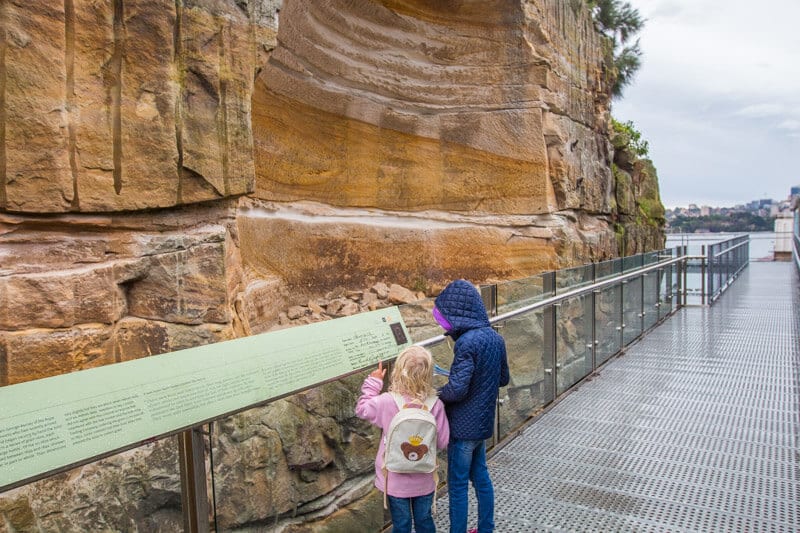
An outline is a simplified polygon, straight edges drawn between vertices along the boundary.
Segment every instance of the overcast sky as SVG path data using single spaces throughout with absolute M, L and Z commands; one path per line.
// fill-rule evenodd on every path
M 665 207 L 672 208 L 695 203 L 699 205 L 731 206 L 762 198 L 785 199 L 791 187 L 800 183 L 800 0 L 627 0 L 648 20 L 639 35 L 643 63 L 632 84 L 612 106 L 612 113 L 618 121 L 631 121 L 649 143 L 651 157 L 658 171 L 661 197 Z

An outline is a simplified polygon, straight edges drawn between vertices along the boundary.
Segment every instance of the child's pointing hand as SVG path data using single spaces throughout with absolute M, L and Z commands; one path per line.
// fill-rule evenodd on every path
M 382 367 L 382 361 L 379 361 L 377 369 L 370 373 L 370 377 L 374 377 L 383 380 L 385 375 L 386 370 Z

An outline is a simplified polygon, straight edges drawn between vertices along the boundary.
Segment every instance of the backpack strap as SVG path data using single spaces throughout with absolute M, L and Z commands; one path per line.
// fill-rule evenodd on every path
M 383 502 L 385 511 L 388 510 L 388 471 L 384 464 L 382 471 L 384 478 L 384 495 Z
M 439 467 L 438 456 L 436 462 L 436 466 L 433 472 L 434 484 L 434 489 L 432 507 L 432 512 L 435 516 L 436 512 L 436 505 L 437 495 L 439 483 Z M 425 402 L 425 406 L 431 414 L 433 408 L 439 399 L 438 395 L 435 394 L 428 397 Z
M 390 392 L 390 393 L 395 402 L 398 407 L 399 410 L 402 410 L 405 406 L 405 400 L 401 393 L 394 392 Z
M 388 509 L 388 481 L 389 473 L 386 467 L 386 456 L 388 453 L 388 448 L 384 448 L 384 465 L 382 469 L 382 472 L 384 476 L 384 492 L 383 490 L 384 509 Z M 389 392 L 398 408 L 398 412 L 404 408 L 405 401 L 402 395 L 396 392 L 391 391 Z M 388 446 L 388 436 L 384 434 L 383 438 L 384 440 L 384 446 Z
M 438 464 L 438 458 L 437 460 L 436 468 L 433 472 L 434 484 L 434 488 L 432 506 L 432 514 L 436 515 L 436 504 L 439 481 Z
M 438 395 L 431 395 L 425 400 L 424 404 L 428 411 L 432 412 L 433 407 L 436 403 L 438 399 Z
M 402 394 L 395 392 L 390 392 L 399 410 L 402 410 L 407 404 Z M 438 395 L 431 395 L 421 404 L 424 408 L 430 412 L 432 412 L 432 409 L 438 399 Z

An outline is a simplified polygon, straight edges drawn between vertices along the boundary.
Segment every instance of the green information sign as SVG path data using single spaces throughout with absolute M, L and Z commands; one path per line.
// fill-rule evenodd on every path
M 393 307 L 376 311 L 130 361 L 0 388 L 0 492 L 47 473 L 169 434 L 213 419 L 371 366 L 395 356 L 411 342 L 398 308 Z

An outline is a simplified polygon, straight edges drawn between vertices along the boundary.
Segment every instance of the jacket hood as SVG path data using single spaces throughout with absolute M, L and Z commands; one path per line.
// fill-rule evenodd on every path
M 486 327 L 490 325 L 486 310 L 479 292 L 470 282 L 462 279 L 451 282 L 435 299 L 435 305 L 453 328 L 447 333 L 456 337 L 468 330 Z

